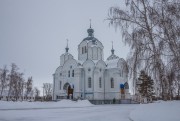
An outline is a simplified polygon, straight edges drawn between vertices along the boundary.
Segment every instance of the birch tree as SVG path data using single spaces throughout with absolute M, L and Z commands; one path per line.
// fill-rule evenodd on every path
M 3 66 L 5 67 L 2 69 L 0 69 L 0 88 L 1 90 L 0 95 L 0 99 L 2 96 L 2 94 L 4 90 L 7 86 L 8 80 L 8 71 L 7 66 Z
M 180 56 L 179 41 L 180 31 L 179 27 L 180 21 L 179 23 L 180 15 L 180 5 L 178 0 L 152 0 L 154 1 L 146 0 L 126 0 L 127 11 L 117 7 L 111 7 L 109 11 L 109 16 L 107 20 L 109 20 L 111 25 L 116 27 L 120 27 L 122 32 L 123 37 L 123 41 L 129 45 L 131 49 L 128 60 L 130 75 L 133 79 L 134 82 L 137 77 L 137 73 L 141 70 L 145 70 L 146 74 L 147 73 L 155 80 L 157 88 L 159 86 L 159 90 L 161 95 L 163 99 L 167 99 L 168 91 L 170 90 L 169 85 L 169 81 L 167 78 L 167 73 L 169 69 L 173 68 L 173 73 L 178 73 L 176 74 L 178 77 L 180 68 L 179 63 Z

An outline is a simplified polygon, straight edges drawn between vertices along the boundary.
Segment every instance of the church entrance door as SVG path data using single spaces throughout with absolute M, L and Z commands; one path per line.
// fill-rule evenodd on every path
M 73 88 L 71 88 L 70 84 L 68 87 L 68 94 L 67 99 L 73 99 Z
M 66 91 L 67 95 L 67 99 L 73 99 L 73 91 L 74 91 L 73 87 L 70 87 L 72 86 L 68 83 L 65 83 L 63 89 Z

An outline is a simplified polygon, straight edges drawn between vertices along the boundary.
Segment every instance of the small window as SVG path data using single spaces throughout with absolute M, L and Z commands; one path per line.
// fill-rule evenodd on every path
M 111 78 L 111 88 L 114 88 L 114 80 L 115 79 Z
M 74 77 L 74 70 L 72 70 L 72 77 Z
M 70 71 L 68 71 L 68 77 L 70 77 Z
M 82 46 L 82 54 L 84 54 L 84 48 Z
M 100 76 L 99 81 L 99 88 L 103 87 L 102 86 L 102 81 Z
M 89 77 L 88 80 L 88 88 L 91 88 L 91 77 Z
M 60 91 L 61 89 L 62 82 L 60 80 L 60 86 L 59 84 L 60 87 Z
M 60 73 L 60 76 L 62 76 L 62 73 Z
M 85 53 L 87 53 L 87 49 L 85 45 Z

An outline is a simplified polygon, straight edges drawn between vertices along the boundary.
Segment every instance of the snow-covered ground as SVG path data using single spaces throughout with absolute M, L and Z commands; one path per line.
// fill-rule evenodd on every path
M 62 100 L 58 102 L 14 102 L 0 101 L 0 110 L 12 110 L 16 109 L 18 110 L 22 109 L 20 110 L 25 109 L 23 110 L 28 109 L 42 109 L 57 108 L 68 108 L 72 107 L 70 108 L 81 107 L 85 107 L 94 106 L 87 100 L 80 100 L 76 101 L 66 100 Z
M 147 104 L 127 104 L 105 105 L 94 105 L 90 104 L 87 100 L 79 101 L 76 102 L 68 100 L 61 100 L 63 101 L 55 102 L 6 102 L 0 101 L 0 121 L 73 121 L 127 121 L 180 121 L 180 101 L 172 101 L 166 102 L 160 101 L 155 103 Z
M 156 101 L 158 102 L 147 104 L 140 104 L 135 110 L 131 112 L 130 116 L 133 120 L 134 121 L 180 121 L 180 101 L 165 101 L 167 102 L 161 101 Z

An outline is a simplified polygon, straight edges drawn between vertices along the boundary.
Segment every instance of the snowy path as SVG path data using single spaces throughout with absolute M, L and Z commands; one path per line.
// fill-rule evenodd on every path
M 130 121 L 129 117 L 130 113 L 137 105 L 99 105 L 101 106 L 83 107 L 66 108 L 52 109 L 45 109 L 37 110 L 39 109 L 33 110 L 8 110 L 0 111 L 0 121 L 73 121 L 71 120 L 76 121 Z

